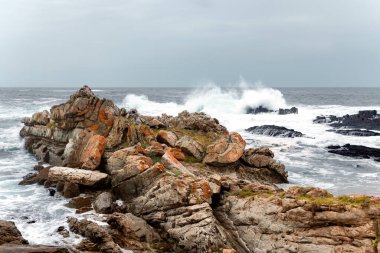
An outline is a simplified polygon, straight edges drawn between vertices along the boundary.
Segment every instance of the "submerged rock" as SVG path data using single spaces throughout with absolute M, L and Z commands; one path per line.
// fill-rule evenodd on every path
M 257 126 L 251 127 L 245 130 L 253 134 L 266 135 L 274 137 L 286 137 L 291 138 L 298 137 L 302 137 L 303 135 L 302 133 L 294 130 L 295 129 L 290 129 L 283 127 L 272 125 L 263 125 L 261 126 Z
M 274 110 L 271 110 L 261 105 L 255 108 L 251 107 L 247 107 L 245 110 L 247 114 L 254 114 L 267 113 L 274 112 Z
M 339 154 L 339 155 L 352 157 L 369 159 L 372 158 L 376 161 L 380 161 L 380 149 L 378 148 L 372 148 L 364 146 L 358 145 L 353 145 L 347 144 L 342 146 L 336 145 L 337 146 L 332 145 L 327 147 L 329 153 Z
M 380 133 L 372 131 L 367 130 L 353 129 L 355 130 L 345 129 L 341 129 L 337 130 L 332 129 L 326 131 L 333 132 L 334 132 L 338 134 L 350 136 L 361 136 L 365 137 L 376 136 L 380 136 Z
M 284 109 L 280 108 L 278 112 L 279 115 L 296 114 L 298 114 L 298 108 L 294 107 L 289 108 L 291 109 Z

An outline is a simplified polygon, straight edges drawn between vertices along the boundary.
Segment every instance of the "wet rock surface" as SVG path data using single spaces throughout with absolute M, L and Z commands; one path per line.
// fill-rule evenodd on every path
M 335 128 L 345 128 L 354 129 L 361 130 L 359 129 L 375 130 L 380 131 L 380 116 L 376 110 L 367 110 L 363 111 L 360 111 L 356 114 L 350 115 L 346 115 L 342 117 L 338 117 L 333 115 L 327 116 L 318 116 L 314 121 L 314 123 L 327 123 Z
M 364 146 L 359 145 L 355 145 L 347 144 L 346 145 L 340 146 L 339 145 L 333 146 L 328 146 L 327 148 L 329 153 L 339 154 L 340 155 L 344 156 L 360 158 L 369 159 L 371 158 L 378 162 L 380 162 L 380 149 L 378 148 L 372 148 Z
M 294 130 L 295 129 L 290 129 L 283 127 L 272 125 L 263 125 L 261 126 L 257 126 L 251 127 L 245 130 L 253 134 L 265 135 L 275 137 L 286 137 L 291 138 L 298 137 L 302 137 L 303 135 L 302 133 Z

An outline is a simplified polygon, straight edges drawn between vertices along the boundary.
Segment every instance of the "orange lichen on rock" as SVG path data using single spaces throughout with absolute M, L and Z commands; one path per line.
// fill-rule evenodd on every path
M 99 165 L 107 143 L 107 139 L 103 136 L 99 135 L 93 135 L 89 140 L 81 155 L 80 161 L 82 169 L 95 170 Z
M 207 201 L 211 198 L 212 192 L 211 188 L 208 182 L 206 181 L 205 180 L 202 184 L 202 191 L 204 200 Z

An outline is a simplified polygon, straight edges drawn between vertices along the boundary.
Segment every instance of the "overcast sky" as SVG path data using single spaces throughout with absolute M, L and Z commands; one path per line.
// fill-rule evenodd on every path
M 268 86 L 380 86 L 380 0 L 374 0 L 175 0 L 0 0 L 0 86 L 76 86 L 84 84 L 95 86 L 191 86 L 210 81 L 223 85 L 230 85 L 242 78 L 252 83 L 260 80 Z

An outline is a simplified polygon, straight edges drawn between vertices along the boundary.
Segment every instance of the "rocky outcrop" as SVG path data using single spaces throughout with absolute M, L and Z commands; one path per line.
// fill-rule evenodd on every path
M 291 109 L 284 109 L 280 108 L 278 111 L 278 114 L 281 115 L 294 114 L 298 114 L 298 108 L 294 107 L 289 108 Z
M 380 116 L 376 110 L 367 110 L 363 111 L 359 111 L 358 114 L 348 115 L 342 117 L 332 116 L 334 115 L 326 116 L 319 116 L 312 122 L 317 123 L 327 123 L 333 127 L 338 128 L 342 128 L 359 129 L 376 130 L 380 131 Z
M 340 145 L 332 146 L 328 146 L 327 148 L 329 153 L 339 154 L 339 155 L 351 157 L 361 158 L 368 159 L 372 158 L 376 161 L 380 162 L 380 149 L 376 148 L 372 148 L 364 146 L 359 145 L 355 145 L 345 144 L 347 145 L 339 146 Z
M 206 164 L 216 166 L 222 166 L 226 165 L 231 164 L 239 160 L 242 155 L 246 145 L 246 143 L 238 133 L 231 133 L 228 137 L 222 138 L 218 140 L 214 143 L 207 147 L 206 154 L 204 161 Z
M 377 252 L 377 243 L 373 243 L 378 234 L 377 224 L 378 220 L 373 217 L 378 215 L 379 209 L 376 203 L 369 198 L 359 197 L 334 197 L 326 192 L 317 188 L 303 188 L 295 187 L 286 192 L 279 192 L 267 190 L 257 191 L 246 189 L 227 197 L 223 202 L 214 212 L 223 227 L 229 230 L 229 237 L 233 242 L 234 248 L 239 252 L 314 252 L 318 253 L 333 252 Z
M 97 171 L 92 171 L 80 169 L 76 169 L 67 167 L 52 167 L 49 171 L 48 179 L 52 182 L 59 182 L 61 181 L 68 182 L 88 186 L 107 186 L 108 175 Z
M 272 125 L 264 125 L 260 126 L 257 126 L 251 127 L 245 130 L 247 131 L 254 134 L 265 135 L 275 137 L 286 137 L 291 138 L 298 137 L 302 137 L 303 135 L 302 133 L 294 130 L 295 129 L 290 129 L 283 127 Z
M 88 87 L 83 87 L 65 103 L 24 120 L 25 125 L 21 132 L 25 139 L 26 147 L 40 159 L 57 166 L 44 168 L 26 178 L 23 183 L 43 183 L 48 187 L 56 187 L 57 192 L 71 198 L 67 206 L 76 208 L 77 215 L 95 209 L 89 216 L 95 220 L 69 218 L 68 223 L 71 231 L 85 237 L 75 248 L 82 252 L 122 252 L 122 248 L 140 252 L 194 252 L 198 253 L 273 252 L 376 252 L 379 233 L 380 204 L 378 199 L 366 197 L 335 197 L 325 191 L 315 188 L 294 188 L 284 191 L 274 184 L 287 182 L 287 173 L 284 165 L 274 160 L 274 153 L 267 148 L 246 148 L 246 143 L 238 133 L 230 133 L 217 120 L 202 113 L 190 113 L 185 111 L 175 116 L 162 115 L 158 117 L 144 116 L 133 110 L 119 109 L 111 101 L 96 97 Z M 296 137 L 297 131 L 288 134 L 277 133 Z M 63 236 L 67 236 L 68 231 L 61 231 Z M 55 189 L 50 188 L 54 196 Z

